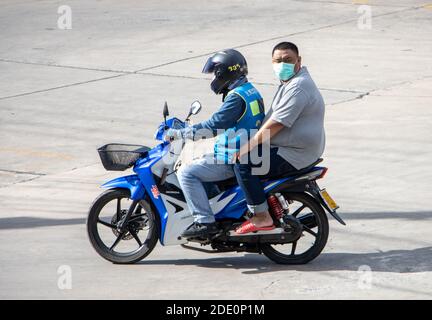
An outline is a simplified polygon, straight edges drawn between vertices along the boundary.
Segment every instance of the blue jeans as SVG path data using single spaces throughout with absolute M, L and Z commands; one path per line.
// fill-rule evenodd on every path
M 268 211 L 268 206 L 266 196 L 260 179 L 271 178 L 277 178 L 282 174 L 294 173 L 298 170 L 277 154 L 277 148 L 271 148 L 269 162 L 270 160 L 269 172 L 263 176 L 252 175 L 251 170 L 254 165 L 250 163 L 244 164 L 236 163 L 234 166 L 234 171 L 238 182 L 245 196 L 248 206 L 249 211 L 254 214 L 261 212 Z
M 203 182 L 212 182 L 225 180 L 234 177 L 233 165 L 229 164 L 216 164 L 213 159 L 213 155 L 207 155 L 200 159 L 196 160 L 192 163 L 181 167 L 177 173 L 177 176 L 188 205 L 193 215 L 196 222 L 203 223 L 211 223 L 215 221 L 214 214 L 210 206 L 206 191 L 203 185 Z

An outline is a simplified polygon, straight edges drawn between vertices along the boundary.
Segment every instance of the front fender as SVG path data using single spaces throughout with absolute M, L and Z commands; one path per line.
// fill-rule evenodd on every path
M 145 191 L 144 187 L 136 174 L 132 174 L 134 175 L 125 176 L 117 178 L 116 178 L 105 183 L 100 187 L 108 189 L 113 188 L 122 188 L 130 190 L 131 198 L 131 199 L 136 200 L 142 199 L 144 196 Z

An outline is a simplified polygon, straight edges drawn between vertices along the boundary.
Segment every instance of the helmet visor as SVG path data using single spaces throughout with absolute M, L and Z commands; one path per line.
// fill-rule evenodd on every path
M 213 60 L 211 56 L 207 61 L 203 68 L 202 73 L 204 73 L 208 74 L 213 73 L 215 69 L 216 64 Z

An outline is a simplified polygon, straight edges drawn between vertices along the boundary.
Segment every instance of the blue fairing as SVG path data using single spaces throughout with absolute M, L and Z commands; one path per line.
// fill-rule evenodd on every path
M 229 218 L 234 219 L 240 219 L 244 214 L 247 209 L 247 205 L 246 200 L 242 191 L 239 186 L 235 186 L 224 192 L 224 194 L 217 200 L 220 201 L 234 194 L 236 194 L 231 201 L 220 212 L 216 213 L 215 218 L 217 220 L 225 219 Z M 290 176 L 285 178 L 263 182 L 264 190 L 266 194 L 267 194 L 275 188 L 285 182 L 296 179 L 297 176 Z M 316 167 L 310 171 L 320 170 L 323 168 L 321 167 Z
M 159 193 L 156 182 L 154 181 L 153 174 L 151 170 L 152 166 L 162 158 L 168 151 L 169 147 L 169 143 L 164 142 L 153 149 L 149 151 L 148 157 L 138 160 L 135 165 L 133 169 L 137 174 L 143 185 L 145 190 L 149 197 L 152 201 L 160 217 L 161 224 L 160 241 L 163 246 L 163 242 L 164 236 L 168 215 L 167 210 Z
M 130 190 L 131 198 L 132 199 L 142 199 L 144 195 L 144 188 L 140 181 L 138 176 L 136 174 L 132 175 L 116 178 L 107 182 L 100 187 L 105 188 L 121 188 Z
M 243 216 L 246 209 L 247 209 L 247 204 L 243 192 L 239 186 L 234 186 L 226 191 L 218 200 L 222 200 L 233 194 L 235 194 L 234 198 L 230 201 L 228 205 L 215 215 L 215 219 L 218 220 L 230 218 L 233 219 L 239 219 Z M 279 179 L 266 182 L 263 183 L 266 194 L 279 185 L 288 180 L 293 179 L 291 176 L 287 178 Z

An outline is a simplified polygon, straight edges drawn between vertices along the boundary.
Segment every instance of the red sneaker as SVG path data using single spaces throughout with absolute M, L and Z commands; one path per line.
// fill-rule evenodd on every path
M 261 230 L 265 231 L 274 229 L 275 227 L 274 225 L 270 226 L 262 227 L 258 227 L 253 224 L 249 219 L 248 221 L 246 221 L 240 226 L 235 230 L 236 234 L 244 234 L 252 232 L 261 231 Z

